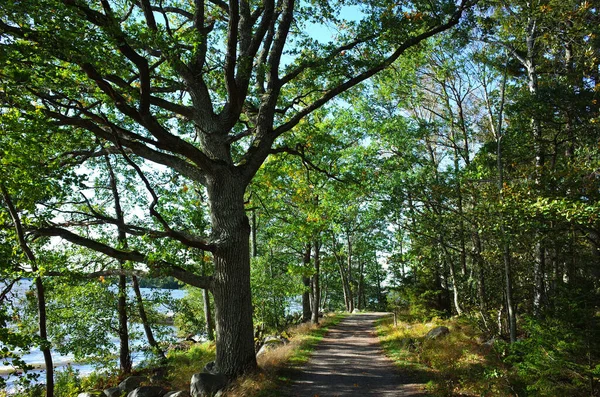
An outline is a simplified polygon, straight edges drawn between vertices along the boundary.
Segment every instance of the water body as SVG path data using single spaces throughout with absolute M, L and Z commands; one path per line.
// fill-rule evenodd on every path
M 130 348 L 132 352 L 132 360 L 134 366 L 144 361 L 147 357 L 143 349 L 148 344 L 141 324 L 129 324 L 129 331 L 133 337 L 130 341 Z M 53 365 L 56 371 L 65 370 L 68 364 L 82 375 L 87 375 L 97 369 L 95 365 L 87 363 L 76 363 L 73 354 L 64 355 L 52 350 Z M 35 369 L 27 372 L 39 375 L 38 381 L 44 380 L 45 365 L 43 354 L 39 349 L 34 349 L 21 356 L 28 365 L 32 365 Z M 182 289 L 167 289 L 141 288 L 142 297 L 150 300 L 157 296 L 166 297 L 171 300 L 179 300 L 185 296 L 186 291 Z M 7 392 L 15 391 L 16 383 L 20 377 L 19 372 L 15 373 L 15 368 L 8 362 L 0 363 L 0 375 L 7 380 Z M 177 331 L 175 326 L 160 326 L 164 332 L 155 334 L 156 338 L 160 341 L 175 341 Z M 31 281 L 23 280 L 13 288 L 12 294 L 14 299 L 19 299 L 30 289 Z M 172 318 L 173 314 L 171 308 L 164 304 L 159 304 L 156 308 L 158 312 Z M 119 339 L 115 336 L 110 340 L 116 354 L 119 349 Z M 131 289 L 128 293 L 130 302 L 136 299 Z M 0 348 L 5 347 L 0 342 Z

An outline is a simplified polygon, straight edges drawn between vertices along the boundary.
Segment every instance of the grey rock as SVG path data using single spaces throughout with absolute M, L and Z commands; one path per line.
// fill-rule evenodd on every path
M 426 340 L 434 340 L 444 336 L 450 333 L 450 331 L 447 327 L 443 326 L 439 326 L 434 328 L 427 333 L 425 337 Z
M 278 335 L 271 335 L 264 338 L 263 344 L 268 344 L 272 343 L 279 344 L 285 344 L 290 343 L 288 339 L 282 336 Z
M 189 391 L 181 390 L 179 391 L 170 391 L 166 393 L 163 397 L 190 397 Z
M 165 391 L 162 387 L 158 386 L 141 386 L 128 393 L 127 397 L 161 397 L 165 395 Z
M 219 374 L 201 373 L 197 373 L 192 376 L 190 390 L 191 397 L 214 397 L 223 389 L 227 386 L 229 380 L 226 375 Z
M 267 344 L 269 345 L 262 345 L 258 351 L 256 355 L 257 357 L 261 356 L 266 353 L 266 352 L 275 348 L 275 345 Z
M 106 389 L 102 392 L 104 393 L 106 397 L 120 397 L 123 393 L 123 391 L 118 387 L 112 387 L 107 389 Z
M 354 314 L 360 313 L 360 311 L 356 308 L 354 308 L 352 312 Z
M 118 386 L 122 391 L 128 393 L 139 387 L 140 387 L 141 383 L 149 381 L 146 377 L 142 376 L 130 376 L 121 382 Z
M 214 361 L 209 361 L 204 367 L 202 371 L 203 372 L 213 374 L 217 374 L 218 372 L 218 370 L 216 366 L 216 362 Z
M 276 336 L 269 336 L 265 337 L 262 345 L 257 353 L 257 356 L 260 356 L 268 351 L 284 345 L 289 343 L 289 340 L 281 336 L 274 335 Z

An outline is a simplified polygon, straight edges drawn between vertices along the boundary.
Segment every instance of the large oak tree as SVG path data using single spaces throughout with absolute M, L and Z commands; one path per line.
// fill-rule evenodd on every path
M 304 117 L 391 64 L 412 46 L 457 24 L 470 1 L 407 1 L 399 3 L 383 0 L 360 2 L 349 1 L 239 0 L 5 0 L 0 6 L 0 95 L 3 111 L 18 109 L 25 127 L 30 115 L 41 116 L 53 123 L 52 131 L 27 130 L 43 139 L 48 133 L 87 134 L 79 149 L 67 155 L 76 163 L 106 153 L 120 156 L 130 165 L 152 197 L 149 211 L 156 227 L 123 224 L 119 219 L 97 211 L 89 211 L 98 221 L 132 235 L 144 235 L 150 239 L 172 239 L 192 249 L 212 252 L 215 267 L 213 276 L 201 276 L 186 267 L 158 260 L 149 252 L 109 245 L 69 225 L 46 222 L 37 228 L 36 235 L 55 236 L 120 260 L 146 264 L 195 286 L 210 289 L 214 295 L 217 324 L 217 366 L 221 372 L 233 376 L 255 367 L 250 289 L 249 225 L 244 206 L 246 188 L 269 154 L 279 149 L 277 139 L 294 128 Z M 140 163 L 155 163 L 205 188 L 210 210 L 210 236 L 179 229 L 157 209 L 158 198 Z M 325 25 L 336 31 L 331 38 L 313 37 L 310 32 L 324 31 Z M 341 15 L 353 15 L 346 21 Z

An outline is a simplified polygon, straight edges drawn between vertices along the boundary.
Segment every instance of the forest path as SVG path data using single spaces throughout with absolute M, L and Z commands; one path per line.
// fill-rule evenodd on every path
M 336 326 L 332 327 L 312 354 L 308 363 L 292 376 L 292 383 L 284 395 L 291 397 L 310 397 L 383 396 L 427 396 L 423 391 L 423 385 L 413 383 L 410 377 L 400 372 L 390 359 L 385 356 L 378 339 L 374 324 L 377 319 L 387 315 L 387 313 L 363 313 L 348 316 Z

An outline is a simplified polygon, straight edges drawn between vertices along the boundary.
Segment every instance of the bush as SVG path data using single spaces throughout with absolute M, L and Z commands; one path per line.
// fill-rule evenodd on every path
M 514 367 L 518 380 L 516 387 L 520 387 L 522 395 L 541 396 L 555 396 L 559 395 L 580 396 L 590 396 L 598 392 L 599 384 L 598 367 L 600 363 L 600 315 L 597 310 L 600 299 L 596 290 L 591 285 L 576 289 L 565 285 L 557 289 L 552 305 L 537 317 L 524 317 L 520 324 L 526 336 L 513 344 L 504 346 L 506 363 Z
M 215 347 L 214 343 L 206 342 L 208 343 L 194 344 L 188 351 L 170 351 L 167 355 L 169 371 L 167 379 L 175 390 L 184 390 L 188 389 L 192 375 L 201 371 L 208 362 L 215 360 Z
M 195 287 L 186 287 L 187 294 L 176 303 L 176 313 L 174 317 L 174 325 L 177 327 L 179 336 L 184 337 L 191 334 L 194 335 L 206 335 L 205 309 L 204 306 L 203 290 Z
M 56 371 L 54 376 L 55 384 L 54 397 L 73 397 L 78 395 L 82 390 L 82 381 L 78 370 L 73 369 L 71 365 L 67 365 L 64 370 L 60 370 Z

